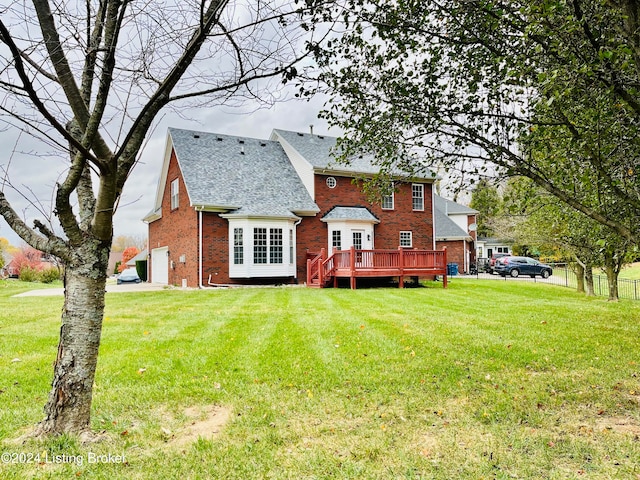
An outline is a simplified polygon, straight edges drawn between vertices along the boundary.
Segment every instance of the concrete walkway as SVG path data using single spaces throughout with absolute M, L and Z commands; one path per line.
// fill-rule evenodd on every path
M 119 285 L 110 282 L 106 287 L 106 293 L 121 293 L 147 291 L 156 291 L 170 288 L 174 288 L 163 284 L 145 283 L 141 283 L 137 284 L 133 283 L 127 283 Z M 47 289 L 41 289 L 33 290 L 14 295 L 14 297 L 45 296 L 64 296 L 64 288 L 49 288 Z

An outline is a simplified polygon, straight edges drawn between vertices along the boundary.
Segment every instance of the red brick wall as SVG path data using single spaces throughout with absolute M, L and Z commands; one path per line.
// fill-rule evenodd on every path
M 413 232 L 413 249 L 433 249 L 432 186 L 429 182 L 424 185 L 424 211 L 412 211 L 412 183 L 405 183 L 396 185 L 398 189 L 394 196 L 394 210 L 383 210 L 379 202 L 371 203 L 362 191 L 361 185 L 355 185 L 349 177 L 335 177 L 338 185 L 332 189 L 326 185 L 327 175 L 315 175 L 315 201 L 321 211 L 314 217 L 305 217 L 297 229 L 298 280 L 302 283 L 306 278 L 306 250 L 317 252 L 328 245 L 328 233 L 327 224 L 321 221 L 322 217 L 335 206 L 358 206 L 368 208 L 381 222 L 374 226 L 374 249 L 397 249 L 399 245 L 399 232 L 409 230 Z
M 433 249 L 432 196 L 432 184 L 424 184 L 424 211 L 416 212 L 412 210 L 411 183 L 400 184 L 394 198 L 394 210 L 383 210 L 378 202 L 370 203 L 362 192 L 361 185 L 355 185 L 348 177 L 336 177 L 338 184 L 333 190 L 326 186 L 326 175 L 316 175 L 315 182 L 316 196 L 315 200 L 321 211 L 314 217 L 304 217 L 297 229 L 297 273 L 299 282 L 306 282 L 306 265 L 307 251 L 317 252 L 322 248 L 326 248 L 328 241 L 327 225 L 320 219 L 335 206 L 356 206 L 367 207 L 381 222 L 374 227 L 375 249 L 396 249 L 399 245 L 399 231 L 410 229 L 413 233 L 413 248 Z M 168 246 L 175 268 L 169 270 L 169 284 L 180 285 L 185 278 L 189 287 L 199 286 L 198 271 L 198 213 L 191 207 L 175 155 L 172 153 L 162 203 L 162 218 L 149 224 L 149 249 Z M 239 283 L 243 281 L 229 278 L 228 222 L 217 214 L 204 212 L 202 216 L 203 258 L 202 284 L 207 285 L 209 280 L 215 284 Z M 172 211 L 170 203 L 170 183 L 176 178 L 180 180 L 180 204 L 178 209 Z M 186 264 L 179 263 L 179 257 L 184 254 L 186 258 Z
M 213 213 L 203 213 L 203 285 L 235 283 L 229 276 L 229 246 L 228 221 L 222 218 L 217 214 Z
M 436 244 L 437 249 L 439 250 L 446 246 L 447 248 L 447 263 L 454 263 L 458 264 L 458 271 L 461 273 L 468 273 L 468 265 L 465 266 L 465 261 L 464 244 L 467 243 L 467 250 L 470 255 L 470 262 L 475 262 L 475 255 L 473 243 L 463 241 L 462 239 L 458 241 L 437 241 Z
M 182 279 L 186 279 L 188 287 L 198 287 L 198 222 L 197 213 L 190 203 L 185 185 L 174 153 L 172 153 L 169 165 L 166 183 L 162 198 L 162 218 L 149 224 L 149 251 L 161 247 L 167 246 L 170 252 L 169 260 L 173 262 L 174 268 L 169 268 L 169 284 L 182 286 Z M 177 178 L 179 179 L 179 208 L 171 210 L 170 188 L 171 182 Z M 185 264 L 179 261 L 181 255 L 185 256 Z

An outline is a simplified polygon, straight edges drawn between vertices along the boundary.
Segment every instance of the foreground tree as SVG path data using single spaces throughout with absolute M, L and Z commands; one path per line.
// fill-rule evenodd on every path
M 480 237 L 491 237 L 494 233 L 492 226 L 492 222 L 498 214 L 500 210 L 502 200 L 496 186 L 491 183 L 488 179 L 482 179 L 475 184 L 471 194 L 471 200 L 469 206 L 474 209 L 478 210 L 478 222 L 477 235 Z
M 346 131 L 341 146 L 344 159 L 366 151 L 381 160 L 381 166 L 391 173 L 395 167 L 422 168 L 417 158 L 426 159 L 428 165 L 443 164 L 452 168 L 462 162 L 473 169 L 492 168 L 506 174 L 525 176 L 573 208 L 633 242 L 640 231 L 640 179 L 638 175 L 640 108 L 640 2 L 632 0 L 609 1 L 589 0 L 479 1 L 453 0 L 381 3 L 375 0 L 351 0 L 353 14 L 347 17 L 347 33 L 317 55 L 326 71 L 321 79 L 335 98 L 325 113 L 329 121 Z M 591 193 L 594 183 L 602 197 L 596 203 L 591 195 L 581 196 L 583 186 Z
M 69 161 L 64 175 L 56 185 L 54 213 L 61 233 L 39 219 L 30 228 L 11 206 L 3 188 L 0 192 L 0 213 L 16 233 L 35 249 L 61 258 L 65 265 L 65 295 L 53 383 L 38 434 L 79 433 L 89 432 L 92 392 L 103 318 L 108 257 L 112 239 L 114 212 L 146 136 L 160 110 L 171 104 L 191 107 L 238 103 L 244 97 L 270 99 L 268 79 L 292 78 L 296 63 L 305 55 L 295 23 L 306 12 L 286 3 L 211 0 L 141 5 L 127 0 L 105 0 L 51 4 L 46 0 L 33 0 L 33 4 L 18 2 L 3 7 L 0 23 L 1 58 L 0 89 L 4 95 L 0 104 L 1 120 L 6 128 L 16 128 L 42 140 L 43 144 L 65 152 Z

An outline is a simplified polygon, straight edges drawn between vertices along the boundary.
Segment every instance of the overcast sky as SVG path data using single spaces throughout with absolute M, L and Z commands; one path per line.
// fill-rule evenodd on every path
M 143 150 L 138 164 L 126 184 L 114 224 L 114 236 L 147 236 L 147 225 L 141 220 L 152 209 L 165 149 L 167 128 L 174 127 L 266 139 L 274 128 L 308 132 L 310 124 L 314 124 L 314 133 L 338 136 L 338 132 L 328 130 L 327 123 L 316 118 L 324 102 L 320 97 L 309 102 L 301 100 L 283 101 L 268 109 L 251 111 L 251 105 L 235 110 L 230 108 L 218 107 L 183 113 L 179 116 L 169 111 L 161 112 L 160 119 Z M 14 153 L 13 147 L 16 143 L 17 131 L 0 132 L 0 144 L 2 148 L 0 155 L 0 166 L 8 170 L 10 183 L 31 199 L 36 195 L 43 204 L 44 209 L 48 211 L 56 182 L 68 163 L 65 159 L 53 157 L 42 151 Z M 34 218 L 43 218 L 34 206 L 29 204 L 18 192 L 5 188 L 5 194 L 15 208 L 31 225 Z M 8 239 L 12 245 L 19 246 L 24 243 L 0 217 L 0 236 Z M 194 120 L 186 120 L 182 117 L 188 117 Z

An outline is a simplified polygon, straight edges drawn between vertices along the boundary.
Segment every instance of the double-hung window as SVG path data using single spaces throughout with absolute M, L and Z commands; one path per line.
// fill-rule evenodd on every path
M 178 208 L 179 206 L 179 181 L 180 180 L 176 179 L 171 182 L 170 186 L 171 192 L 170 191 L 171 197 L 171 209 L 173 210 Z
M 384 195 L 382 198 L 382 202 L 381 206 L 383 210 L 393 210 L 394 208 L 394 192 L 392 192 L 388 195 Z
M 424 184 L 412 184 L 412 207 L 414 211 L 424 211 Z
M 254 236 L 254 240 L 253 244 L 254 256 L 253 254 L 255 264 L 267 264 L 267 249 L 268 245 L 267 228 L 253 228 Z
M 400 231 L 400 235 L 399 242 L 400 247 L 411 248 L 412 246 L 412 231 Z
M 244 264 L 244 249 L 243 232 L 243 228 L 234 228 L 234 241 L 233 260 L 235 265 L 240 265 Z
M 283 264 L 283 228 L 269 228 L 269 263 L 274 264 Z

